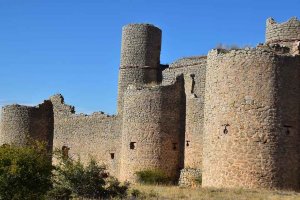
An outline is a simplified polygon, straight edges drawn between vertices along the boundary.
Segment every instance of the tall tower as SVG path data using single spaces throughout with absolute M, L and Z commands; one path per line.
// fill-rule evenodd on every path
M 120 67 L 119 73 L 118 94 L 118 115 L 122 116 L 123 102 L 123 95 L 129 84 L 133 84 L 137 85 L 150 83 L 154 83 L 158 82 L 158 78 L 160 62 L 161 41 L 162 33 L 160 29 L 152 25 L 148 24 L 130 24 L 123 27 L 122 32 L 121 62 Z
M 160 29 L 152 25 L 146 24 L 130 24 L 123 27 L 122 38 L 121 61 L 119 76 L 118 111 L 118 115 L 122 120 L 122 147 L 121 156 L 120 179 L 132 181 L 136 180 L 135 172 L 148 169 L 157 169 L 162 171 L 172 178 L 178 179 L 179 169 L 183 167 L 183 155 L 179 154 L 183 151 L 183 145 L 179 142 L 185 140 L 182 136 L 184 124 L 182 126 L 182 109 L 181 109 L 183 89 L 183 78 L 179 78 L 169 85 L 163 85 L 159 84 L 161 75 L 160 64 L 161 38 L 162 33 Z

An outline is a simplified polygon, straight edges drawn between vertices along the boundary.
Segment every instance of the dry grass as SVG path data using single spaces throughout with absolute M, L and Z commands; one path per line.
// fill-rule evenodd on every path
M 133 185 L 131 189 L 138 189 L 141 193 L 138 199 L 153 199 L 151 200 L 157 199 L 161 200 L 178 199 L 201 200 L 261 200 L 300 200 L 300 193 L 284 191 L 278 191 L 256 190 L 230 189 L 225 189 L 203 188 L 182 188 L 175 186 L 162 186 L 140 185 Z

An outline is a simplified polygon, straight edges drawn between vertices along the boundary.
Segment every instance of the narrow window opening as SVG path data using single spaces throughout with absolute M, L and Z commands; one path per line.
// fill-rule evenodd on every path
M 195 74 L 190 74 L 190 76 L 192 80 L 191 93 L 192 95 L 194 92 L 195 82 L 194 78 L 195 80 Z
M 69 152 L 70 148 L 64 145 L 63 147 L 62 145 L 62 158 L 64 159 L 68 159 L 69 157 Z
M 135 149 L 136 147 L 136 142 L 130 142 L 130 149 Z
M 110 153 L 111 159 L 114 159 L 115 158 L 115 154 L 114 153 Z
M 190 141 L 186 141 L 186 146 L 188 147 L 190 144 L 189 145 Z
M 177 150 L 177 143 L 173 143 L 173 150 Z

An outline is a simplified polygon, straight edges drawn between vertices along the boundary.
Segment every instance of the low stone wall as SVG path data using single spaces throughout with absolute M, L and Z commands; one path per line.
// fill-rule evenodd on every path
M 196 186 L 201 184 L 202 180 L 202 173 L 200 169 L 189 168 L 185 168 L 180 171 L 180 176 L 178 184 L 181 187 L 191 187 Z
M 67 146 L 68 150 L 68 156 L 72 158 L 79 158 L 84 163 L 88 163 L 92 157 L 97 160 L 99 164 L 105 164 L 111 175 L 118 176 L 120 156 L 120 143 L 121 145 L 120 129 L 118 125 L 118 118 L 115 116 L 111 116 L 107 115 L 102 112 L 97 112 L 90 115 L 80 114 L 75 114 L 74 107 L 64 103 L 64 98 L 60 95 L 51 96 L 51 101 L 53 102 L 54 112 L 54 134 L 53 143 L 54 149 L 61 149 Z

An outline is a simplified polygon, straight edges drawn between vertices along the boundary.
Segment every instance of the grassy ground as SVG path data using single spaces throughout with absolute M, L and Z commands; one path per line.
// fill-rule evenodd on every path
M 161 200 L 178 199 L 201 200 L 300 200 L 300 193 L 283 191 L 252 190 L 232 189 L 224 189 L 202 188 L 182 188 L 175 186 L 161 186 L 139 185 L 132 185 L 132 192 L 135 189 L 141 192 L 141 193 L 137 199 L 150 199 L 152 200 L 157 199 Z

